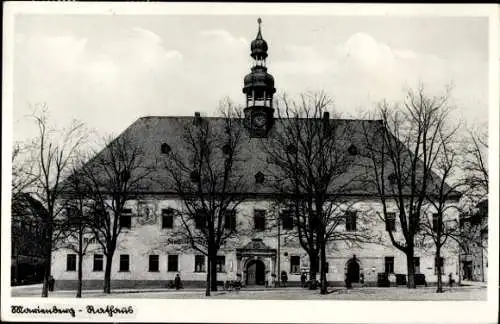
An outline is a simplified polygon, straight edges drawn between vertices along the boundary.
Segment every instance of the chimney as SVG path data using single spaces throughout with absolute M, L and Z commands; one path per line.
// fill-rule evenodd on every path
M 325 134 L 329 134 L 330 128 L 330 123 L 329 121 L 330 117 L 330 113 L 327 111 L 326 110 L 323 114 L 323 132 L 324 130 Z
M 194 123 L 196 125 L 202 124 L 201 123 L 201 117 L 200 112 L 195 112 Z

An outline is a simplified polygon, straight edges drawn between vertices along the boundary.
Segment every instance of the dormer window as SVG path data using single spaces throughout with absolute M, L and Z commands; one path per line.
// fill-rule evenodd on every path
M 190 178 L 192 182 L 196 182 L 199 181 L 200 177 L 199 172 L 196 170 L 195 170 L 191 172 L 190 177 Z
M 163 143 L 161 146 L 161 153 L 163 154 L 167 154 L 171 152 L 171 148 L 167 143 Z
M 229 155 L 231 152 L 231 148 L 229 144 L 227 144 L 222 147 L 222 151 L 225 155 Z
M 348 153 L 353 156 L 354 156 L 358 154 L 358 150 L 356 146 L 352 144 L 353 145 L 350 145 L 348 149 Z
M 256 183 L 261 184 L 265 181 L 264 180 L 265 177 L 263 173 L 259 171 L 259 172 L 255 174 L 255 179 Z
M 391 173 L 390 175 L 389 173 L 388 179 L 391 185 L 395 185 L 397 182 L 397 178 L 395 174 L 396 173 Z
M 286 148 L 286 152 L 289 154 L 293 154 L 297 153 L 297 149 L 295 145 L 293 144 L 289 144 Z

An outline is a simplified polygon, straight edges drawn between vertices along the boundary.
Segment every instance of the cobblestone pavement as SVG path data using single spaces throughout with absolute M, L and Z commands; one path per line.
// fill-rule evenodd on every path
M 344 300 L 442 300 L 448 301 L 453 300 L 486 300 L 487 292 L 486 287 L 474 286 L 465 286 L 461 287 L 445 287 L 445 293 L 435 293 L 435 287 L 408 289 L 404 287 L 383 288 L 365 287 L 349 289 L 341 288 L 331 288 L 328 295 L 320 295 L 319 290 L 313 291 L 300 288 L 280 288 L 255 290 L 257 289 L 243 289 L 239 291 L 222 291 L 212 292 L 212 296 L 207 298 L 225 299 L 256 299 L 279 300 L 294 300 L 309 299 L 314 300 L 321 299 Z M 113 290 L 111 295 L 104 294 L 99 290 L 83 291 L 83 298 L 125 298 L 190 299 L 206 298 L 204 289 L 183 289 L 178 291 L 163 289 L 127 289 L 119 290 Z M 41 292 L 41 285 L 17 287 L 12 288 L 12 297 L 39 297 Z M 50 297 L 71 298 L 75 296 L 75 291 L 56 291 L 50 293 Z

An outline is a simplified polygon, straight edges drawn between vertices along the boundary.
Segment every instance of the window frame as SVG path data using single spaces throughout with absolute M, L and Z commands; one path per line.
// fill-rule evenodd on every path
M 95 253 L 93 256 L 93 272 L 102 272 L 104 267 L 104 256 L 103 254 Z M 100 266 L 100 270 L 98 266 L 97 268 L 96 265 L 99 264 L 99 263 L 96 262 L 100 262 Z
M 130 230 L 132 227 L 132 209 L 128 208 L 121 209 L 119 222 L 120 228 L 122 230 Z M 124 226 L 122 223 L 122 219 L 125 219 L 123 218 L 128 219 L 128 226 Z
M 195 267 L 194 272 L 197 273 L 206 273 L 206 260 L 205 255 L 204 255 L 198 254 L 200 255 L 195 255 L 194 265 Z M 198 269 L 198 265 L 200 265 L 201 263 L 201 269 Z M 200 261 L 200 258 L 202 258 L 202 262 L 198 262 Z
M 254 209 L 253 222 L 254 220 L 254 230 L 259 231 L 265 231 L 266 227 L 266 210 L 264 209 Z M 257 226 L 257 225 L 261 223 L 257 221 L 257 219 L 261 219 L 262 224 L 262 228 Z M 259 216 L 257 215 L 262 214 Z
M 290 273 L 292 274 L 296 274 L 300 273 L 300 265 L 301 259 L 299 255 L 291 255 L 290 258 Z M 293 260 L 295 260 L 299 262 L 297 263 L 293 262 Z
M 346 231 L 351 232 L 356 232 L 357 230 L 357 211 L 346 211 L 345 216 L 345 227 Z
M 217 255 L 216 260 L 216 272 L 219 273 L 226 273 L 226 259 L 225 255 Z
M 394 270 L 395 264 L 395 257 L 393 256 L 385 256 L 384 259 L 384 273 L 389 274 L 394 274 L 395 272 L 395 268 Z M 392 271 L 389 271 L 387 270 L 391 270 L 387 268 L 392 268 L 392 269 Z M 390 267 L 387 266 L 390 265 Z M 390 261 L 392 262 L 387 262 Z
M 394 212 L 388 212 L 386 216 L 385 230 L 388 232 L 391 231 L 391 232 L 395 232 L 396 230 L 396 213 Z M 388 216 L 391 215 L 391 217 Z
M 159 259 L 159 255 L 155 254 L 151 254 L 153 255 L 149 255 L 148 260 L 148 272 L 160 272 L 159 267 L 159 263 L 160 263 Z M 154 269 L 152 269 L 153 261 L 154 261 L 154 257 L 156 257 L 156 270 Z
M 177 254 L 169 254 L 167 257 L 167 272 L 178 272 L 179 266 L 179 255 Z M 173 269 L 171 269 L 171 262 L 173 265 L 173 261 L 170 260 L 175 260 L 175 270 Z
M 226 212 L 224 216 L 224 229 L 232 231 L 236 231 L 237 215 L 236 210 L 226 210 Z M 229 221 L 228 223 L 228 219 L 229 217 Z
M 66 271 L 69 272 L 75 272 L 77 267 L 77 255 L 74 253 L 69 253 L 67 254 L 66 263 Z M 74 258 L 74 260 L 70 260 L 70 256 L 72 258 Z M 70 265 L 72 265 L 72 269 L 70 269 Z
M 169 208 L 163 208 L 161 211 L 161 229 L 173 229 L 174 225 L 174 213 L 173 209 Z M 170 226 L 165 226 L 166 222 L 165 223 L 165 218 L 169 218 L 170 220 Z
M 130 272 L 130 255 L 128 254 L 120 254 L 119 261 L 119 272 Z M 124 264 L 126 264 L 126 267 L 123 267 Z M 123 262 L 127 261 L 126 262 L 126 263 Z

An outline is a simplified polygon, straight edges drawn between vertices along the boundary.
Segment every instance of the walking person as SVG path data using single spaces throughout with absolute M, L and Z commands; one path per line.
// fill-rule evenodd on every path
M 180 275 L 181 274 L 177 273 L 175 279 L 174 278 L 174 283 L 176 290 L 178 290 L 183 287 L 182 286 Z
M 304 271 L 301 276 L 301 284 L 303 288 L 306 287 L 306 274 Z

